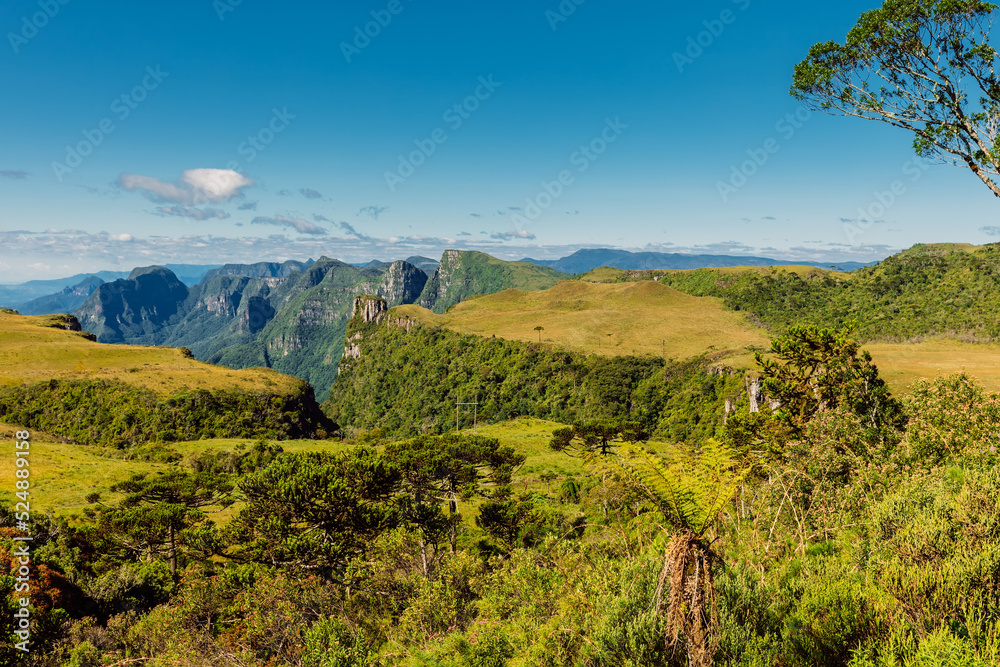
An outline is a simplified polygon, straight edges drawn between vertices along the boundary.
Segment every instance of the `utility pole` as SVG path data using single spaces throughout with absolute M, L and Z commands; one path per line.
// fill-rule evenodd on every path
M 456 433 L 460 433 L 459 420 L 459 406 L 474 406 L 474 433 L 478 432 L 477 431 L 477 421 L 478 405 L 478 401 L 474 402 L 460 402 L 456 401 Z

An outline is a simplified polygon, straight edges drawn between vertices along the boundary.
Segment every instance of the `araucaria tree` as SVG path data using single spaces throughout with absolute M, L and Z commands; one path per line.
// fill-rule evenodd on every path
M 905 422 L 902 406 L 894 399 L 872 360 L 871 355 L 850 338 L 851 328 L 837 329 L 812 326 L 792 326 L 787 334 L 772 340 L 771 357 L 754 354 L 761 369 L 765 394 L 778 402 L 778 416 L 798 432 L 817 412 L 842 407 L 854 413 L 873 434 L 901 428 Z
M 970 168 L 996 196 L 1000 197 L 1000 84 L 995 71 L 997 53 L 989 44 L 995 5 L 977 0 L 886 0 L 881 8 L 863 14 L 842 45 L 832 41 L 813 45 L 806 59 L 795 67 L 792 94 L 812 108 L 839 115 L 882 121 L 915 133 L 914 149 L 920 156 Z

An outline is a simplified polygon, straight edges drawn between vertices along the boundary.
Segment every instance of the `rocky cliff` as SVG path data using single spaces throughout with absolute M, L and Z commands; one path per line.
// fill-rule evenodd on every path
M 101 343 L 115 343 L 161 344 L 165 327 L 175 321 L 188 294 L 188 288 L 169 270 L 163 267 L 155 266 L 135 269 L 128 278 L 100 285 L 76 313 L 82 327 L 95 335 Z

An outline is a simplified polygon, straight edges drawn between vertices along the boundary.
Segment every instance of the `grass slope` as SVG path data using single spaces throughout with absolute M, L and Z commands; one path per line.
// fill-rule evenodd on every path
M 33 512 L 52 512 L 63 515 L 78 514 L 88 504 L 84 498 L 92 492 L 100 493 L 104 501 L 114 501 L 119 497 L 109 491 L 111 486 L 137 473 L 165 472 L 204 451 L 235 451 L 238 447 L 249 448 L 254 441 L 242 439 L 213 439 L 173 443 L 165 446 L 181 455 L 179 464 L 129 459 L 124 458 L 122 453 L 93 446 L 64 443 L 43 432 L 31 431 L 31 504 Z M 15 500 L 15 474 L 14 455 L 0 457 L 0 503 L 12 506 Z M 338 451 L 348 446 L 338 440 L 291 440 L 278 443 L 285 452 Z M 0 424 L 0 441 L 11 442 L 19 426 Z
M 297 390 L 300 380 L 266 369 L 233 370 L 203 363 L 184 356 L 179 349 L 124 345 L 105 345 L 90 341 L 82 333 L 56 328 L 61 322 L 60 316 L 21 316 L 0 311 L 0 385 L 10 386 L 49 380 L 92 379 L 116 380 L 161 394 L 198 389 L 265 390 L 270 393 L 290 393 Z
M 601 284 L 579 281 L 564 281 L 545 291 L 526 292 L 513 290 L 467 300 L 440 316 L 417 306 L 400 306 L 393 311 L 399 315 L 459 332 L 529 342 L 538 342 L 537 326 L 542 326 L 541 341 L 565 350 L 605 355 L 660 354 L 665 349 L 667 357 L 685 359 L 710 351 L 735 357 L 744 366 L 750 359 L 746 348 L 768 346 L 769 342 L 764 332 L 747 321 L 745 315 L 726 311 L 720 299 L 690 296 L 655 282 Z
M 932 379 L 940 374 L 945 375 L 965 371 L 978 378 L 989 392 L 1000 392 L 1000 345 L 962 342 L 951 339 L 940 338 L 914 343 L 869 343 L 864 346 L 871 354 L 882 375 L 894 393 L 904 392 L 912 383 L 921 378 Z

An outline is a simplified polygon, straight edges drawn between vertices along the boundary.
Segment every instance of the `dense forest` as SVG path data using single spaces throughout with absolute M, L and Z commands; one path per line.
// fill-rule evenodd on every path
M 547 353 L 535 346 L 483 340 L 482 345 L 438 330 L 380 327 L 430 378 L 449 379 L 448 364 L 464 355 L 486 355 L 510 390 L 537 391 L 529 407 L 546 404 L 535 374 L 555 363 L 567 367 L 559 408 L 576 424 L 552 431 L 553 469 L 524 473 L 525 455 L 486 436 L 427 433 L 388 438 L 388 430 L 415 428 L 376 411 L 357 416 L 364 424 L 340 450 L 289 453 L 273 442 L 175 457 L 169 473 L 137 474 L 113 486 L 113 498 L 92 494 L 87 512 L 74 520 L 36 513 L 32 572 L 38 584 L 29 664 L 40 665 L 553 665 L 991 665 L 1000 660 L 1000 476 L 996 473 L 1000 401 L 965 374 L 919 382 L 904 400 L 890 395 L 867 354 L 842 330 L 792 326 L 757 368 L 768 396 L 781 396 L 781 406 L 754 412 L 740 399 L 727 419 L 718 399 L 737 395 L 744 379 L 708 372 L 704 363 L 668 364 L 656 359 L 587 360 Z M 521 412 L 476 378 L 466 378 L 512 417 Z M 3 558 L 13 563 L 14 516 L 4 515 Z M 422 403 L 402 381 L 379 388 L 398 400 Z M 618 409 L 588 412 L 588 400 Z M 20 659 L 7 642 L 5 665 Z M 700 411 L 708 428 L 689 423 Z M 11 638 L 13 605 L 4 615 Z M 375 338 L 365 355 L 388 343 Z
M 566 423 L 609 418 L 636 420 L 658 438 L 680 441 L 711 437 L 722 427 L 724 406 L 727 399 L 735 404 L 745 392 L 743 375 L 702 358 L 681 362 L 667 362 L 657 357 L 605 357 L 580 355 L 551 349 L 547 346 L 462 334 L 410 321 L 399 326 L 368 323 L 356 316 L 348 326 L 347 338 L 357 345 L 360 357 L 345 357 L 332 393 L 324 408 L 333 420 L 357 431 L 380 430 L 390 436 L 412 436 L 422 433 L 443 433 L 455 426 L 455 403 L 478 403 L 478 413 L 491 422 L 526 416 Z
M 337 430 L 337 426 L 325 417 L 314 399 L 312 388 L 303 381 L 295 394 L 272 394 L 262 391 L 216 390 L 198 389 L 166 397 L 119 381 L 79 380 L 55 380 L 0 389 L 0 420 L 39 430 L 82 444 L 98 445 L 121 449 L 147 443 L 214 438 L 266 438 L 277 439 L 326 437 Z
M 857 335 L 864 340 L 909 340 L 938 335 L 949 335 L 976 341 L 994 341 L 1000 338 L 1000 295 L 995 286 L 1000 271 L 1000 244 L 991 244 L 966 252 L 947 246 L 918 246 L 889 258 L 875 266 L 859 269 L 846 277 L 820 272 L 805 275 L 781 269 L 764 272 L 703 269 L 686 272 L 624 272 L 617 280 L 657 280 L 691 295 L 721 297 L 728 308 L 749 313 L 771 328 L 781 330 L 796 324 L 836 326 L 853 321 L 858 324 Z

